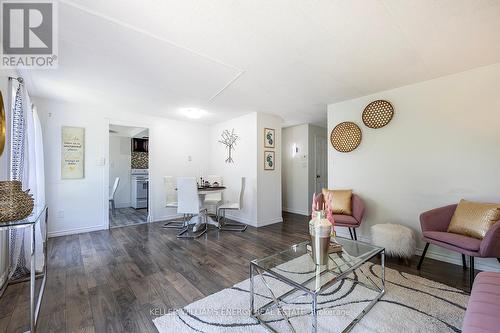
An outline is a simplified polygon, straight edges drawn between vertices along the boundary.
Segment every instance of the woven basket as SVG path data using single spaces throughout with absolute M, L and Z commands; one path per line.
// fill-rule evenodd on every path
M 11 221 L 20 220 L 25 218 L 30 215 L 34 207 L 34 201 L 31 195 L 27 193 L 30 191 L 22 191 L 22 185 L 20 181 L 0 181 L 0 224 Z

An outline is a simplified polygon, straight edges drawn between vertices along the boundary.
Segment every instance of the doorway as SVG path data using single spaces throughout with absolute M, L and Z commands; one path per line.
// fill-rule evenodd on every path
M 108 213 L 109 219 L 109 228 L 121 227 L 145 223 L 148 221 L 149 207 L 149 128 L 127 126 L 110 124 L 109 129 L 109 209 Z
M 328 181 L 327 170 L 327 142 L 326 137 L 315 135 L 314 138 L 315 160 L 315 193 L 321 193 L 323 188 L 327 188 Z

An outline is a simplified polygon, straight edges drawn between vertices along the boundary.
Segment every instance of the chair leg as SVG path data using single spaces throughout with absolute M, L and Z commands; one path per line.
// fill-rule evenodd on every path
M 110 202 L 111 202 L 112 214 L 114 216 L 116 216 L 116 209 L 114 199 L 111 199 Z
M 226 209 L 222 209 L 222 216 L 219 215 L 219 220 L 218 218 L 219 226 L 219 230 L 221 231 L 225 231 L 244 232 L 247 228 L 247 224 L 228 222 L 224 222 L 227 220 L 225 215 L 226 213 Z
M 463 269 L 465 270 L 467 267 L 466 263 L 466 259 L 465 254 L 462 254 L 462 259 Z
M 353 240 L 354 240 L 353 235 L 351 229 L 352 228 L 348 228 L 350 234 L 350 238 Z
M 202 231 L 195 233 L 197 234 L 189 235 L 190 234 L 186 235 L 184 234 L 189 231 L 189 226 L 187 226 L 175 237 L 179 238 L 192 239 L 197 239 L 208 231 L 208 225 L 205 223 L 204 222 L 205 227 Z
M 472 290 L 473 283 L 475 278 L 475 272 L 474 261 L 474 257 L 472 256 L 469 257 L 470 265 L 470 290 Z
M 356 228 L 353 228 L 353 229 L 354 240 L 358 241 L 357 240 Z
M 421 257 L 417 266 L 417 269 L 420 270 L 422 263 L 424 259 L 429 246 L 429 243 L 426 243 L 425 247 L 422 253 Z
M 181 220 L 174 219 L 169 221 L 163 225 L 163 228 L 182 229 L 185 228 L 186 218 L 186 214 L 183 214 L 183 216 Z
M 197 239 L 208 231 L 208 224 L 206 223 L 207 221 L 205 220 L 205 223 L 203 223 L 205 227 L 203 230 L 197 232 L 190 235 L 189 234 L 185 235 L 189 230 L 189 224 L 187 224 L 187 220 L 184 228 L 178 233 L 176 237 L 178 238 L 189 239 Z

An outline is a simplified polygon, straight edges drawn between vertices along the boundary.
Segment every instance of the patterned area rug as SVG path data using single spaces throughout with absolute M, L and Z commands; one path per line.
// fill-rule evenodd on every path
M 460 332 L 469 295 L 465 292 L 427 279 L 386 268 L 386 293 L 382 298 L 362 319 L 351 332 Z M 257 320 L 249 316 L 249 279 L 191 304 L 182 309 L 164 315 L 155 319 L 154 323 L 160 333 L 179 332 L 268 332 Z M 366 306 L 374 297 L 376 293 L 372 290 L 365 287 L 360 283 L 372 280 L 380 286 L 381 266 L 370 263 L 366 263 L 347 279 L 341 281 L 322 293 L 318 299 L 318 332 L 341 332 Z M 310 315 L 311 311 L 310 298 L 296 293 L 287 298 L 287 304 L 283 306 L 297 332 L 310 331 Z M 279 332 L 290 332 L 288 325 L 275 309 L 265 314 L 262 319 Z M 259 307 L 269 302 L 272 298 L 259 276 L 255 278 L 256 291 L 255 306 Z M 290 290 L 287 286 L 269 276 L 264 277 L 277 296 L 281 295 Z M 301 274 L 306 279 L 310 272 L 300 270 L 300 262 L 296 261 L 285 267 L 279 266 L 281 270 L 290 274 Z

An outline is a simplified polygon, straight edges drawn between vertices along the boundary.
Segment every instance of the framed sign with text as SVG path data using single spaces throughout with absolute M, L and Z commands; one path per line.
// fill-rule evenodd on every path
M 62 127 L 61 144 L 61 179 L 83 179 L 85 172 L 85 128 L 64 126 Z

